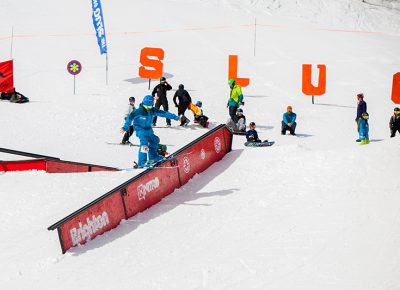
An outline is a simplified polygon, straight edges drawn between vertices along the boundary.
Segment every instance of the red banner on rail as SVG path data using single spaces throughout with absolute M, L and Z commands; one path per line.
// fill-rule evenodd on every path
M 58 229 L 63 254 L 69 249 L 79 244 L 83 244 L 101 234 L 119 225 L 121 220 L 129 218 L 159 202 L 163 198 L 189 181 L 194 175 L 202 172 L 210 166 L 221 159 L 232 149 L 232 132 L 224 125 L 220 125 L 171 155 L 171 159 L 166 161 L 157 168 L 149 169 L 107 193 L 48 228 L 50 230 Z

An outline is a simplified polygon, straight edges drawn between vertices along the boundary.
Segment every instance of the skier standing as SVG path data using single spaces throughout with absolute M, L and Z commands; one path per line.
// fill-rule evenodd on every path
M 178 89 L 175 93 L 173 99 L 173 101 L 175 105 L 178 109 L 178 116 L 182 116 L 180 126 L 185 126 L 191 121 L 184 115 L 186 110 L 189 106 L 191 102 L 191 98 L 188 92 L 184 89 L 184 85 L 180 84 Z M 178 97 L 179 103 L 179 105 L 176 100 Z
M 168 84 L 165 77 L 161 77 L 160 79 L 160 83 L 156 86 L 154 88 L 152 92 L 152 96 L 155 98 L 156 102 L 154 107 L 158 109 L 162 106 L 163 106 L 164 111 L 168 111 L 169 109 L 167 95 L 167 91 L 171 90 L 172 86 Z M 170 125 L 171 127 L 171 121 L 168 117 L 166 120 L 168 128 Z M 155 116 L 153 122 L 153 126 L 156 126 L 157 116 Z
M 389 137 L 395 137 L 396 132 L 397 130 L 400 134 L 400 110 L 397 106 L 395 109 L 394 107 L 394 113 L 391 117 L 390 120 L 389 125 L 391 132 L 391 136 Z
M 146 95 L 139 107 L 128 116 L 123 127 L 121 128 L 121 132 L 127 132 L 132 122 L 133 122 L 136 136 L 140 139 L 140 146 L 138 156 L 137 168 L 147 167 L 158 161 L 162 160 L 164 156 L 160 156 L 157 152 L 160 140 L 159 137 L 155 135 L 152 126 L 152 121 L 155 116 L 179 120 L 179 117 L 174 114 L 160 110 L 157 108 L 153 107 L 154 103 L 154 98 L 150 95 Z
M 130 136 L 132 135 L 134 131 L 133 122 L 132 122 L 128 129 L 125 133 L 121 142 L 121 144 L 126 145 L 130 143 L 129 140 Z M 133 96 L 129 98 L 129 106 L 125 115 L 124 119 L 126 120 L 130 114 L 131 113 L 136 109 L 135 106 L 135 99 Z
M 356 118 L 355 120 L 357 124 L 357 132 L 359 132 L 360 128 L 360 122 L 362 115 L 362 114 L 367 112 L 367 104 L 364 100 L 364 96 L 363 93 L 359 93 L 358 95 L 357 93 L 357 99 L 358 101 Z M 360 142 L 362 140 L 358 139 L 357 138 L 356 142 Z
M 232 120 L 233 120 L 236 115 L 237 109 L 238 109 L 240 105 L 244 105 L 243 98 L 244 98 L 242 92 L 241 86 L 236 84 L 234 79 L 229 79 L 228 84 L 230 88 L 230 96 L 228 101 L 227 106 L 229 109 L 229 114 Z

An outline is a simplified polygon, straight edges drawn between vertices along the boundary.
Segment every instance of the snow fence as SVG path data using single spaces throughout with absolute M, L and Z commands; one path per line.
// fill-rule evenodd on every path
M 105 194 L 51 226 L 47 230 L 53 230 L 57 229 L 61 246 L 62 253 L 75 246 L 84 244 L 97 236 L 118 226 L 123 219 L 127 219 L 159 202 L 163 198 L 188 182 L 195 174 L 200 173 L 216 162 L 222 159 L 232 149 L 232 132 L 224 125 L 220 125 L 205 134 L 171 155 L 169 159 L 163 162 L 158 168 L 148 169 Z

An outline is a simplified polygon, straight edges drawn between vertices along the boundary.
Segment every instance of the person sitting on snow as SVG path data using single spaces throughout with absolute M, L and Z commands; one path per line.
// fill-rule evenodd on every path
M 292 112 L 292 106 L 288 106 L 287 108 L 287 112 L 283 114 L 283 118 L 282 122 L 281 133 L 282 135 L 286 135 L 286 132 L 288 129 L 291 135 L 296 135 L 295 132 L 296 127 L 297 123 L 295 122 L 296 120 L 297 115 L 296 114 Z
M 202 103 L 201 101 L 197 101 L 195 105 L 191 104 L 190 105 L 189 109 L 193 112 L 194 116 L 194 123 L 198 123 L 203 127 L 208 128 L 209 123 L 208 121 L 208 117 L 203 114 Z
M 391 117 L 390 120 L 389 125 L 391 133 L 390 138 L 395 137 L 396 132 L 397 130 L 400 134 L 400 110 L 397 106 L 395 109 L 394 107 L 394 113 Z
M 359 121 L 359 139 L 362 145 L 363 144 L 368 144 L 370 143 L 369 138 L 369 125 L 368 123 L 369 115 L 366 111 L 365 113 L 362 113 L 362 115 Z
M 252 121 L 249 125 L 249 129 L 250 128 L 246 133 L 246 136 L 247 142 L 261 142 L 261 140 L 259 139 L 257 131 L 255 130 L 256 126 L 257 125 L 253 122 Z
M 154 97 L 150 95 L 146 95 L 142 102 L 136 110 L 130 113 L 130 114 L 126 119 L 124 126 L 121 128 L 121 132 L 127 132 L 133 121 L 136 136 L 140 139 L 140 145 L 138 155 L 138 161 L 134 168 L 148 167 L 164 158 L 161 156 L 157 153 L 158 145 L 160 141 L 159 137 L 155 135 L 152 126 L 153 118 L 156 116 L 162 117 L 170 119 L 179 120 L 178 116 L 172 113 L 158 109 L 154 107 Z
M 243 110 L 240 108 L 238 108 L 236 114 L 233 119 L 229 118 L 227 122 L 227 126 L 234 132 L 246 132 L 246 118 L 244 114 L 243 115 Z

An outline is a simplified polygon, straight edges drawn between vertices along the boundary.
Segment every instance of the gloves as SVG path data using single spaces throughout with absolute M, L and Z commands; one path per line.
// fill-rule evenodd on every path
M 244 106 L 246 104 L 243 102 L 241 102 L 238 104 Z

